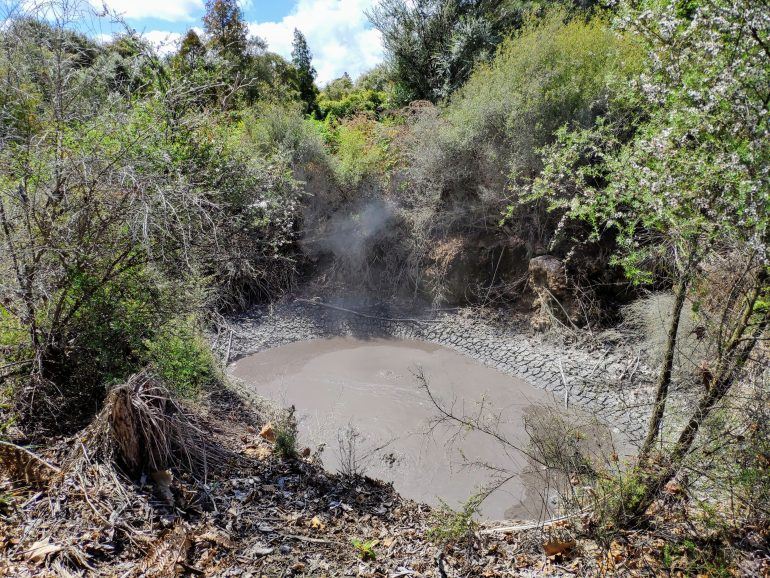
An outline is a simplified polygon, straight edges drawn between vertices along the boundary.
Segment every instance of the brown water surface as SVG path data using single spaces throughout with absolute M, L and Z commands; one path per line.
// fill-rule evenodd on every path
M 244 357 L 231 365 L 231 374 L 254 387 L 256 392 L 285 406 L 294 405 L 299 425 L 300 445 L 327 444 L 322 455 L 325 466 L 332 471 L 339 469 L 341 460 L 339 433 L 352 426 L 362 434 L 357 443 L 357 453 L 369 476 L 393 482 L 395 487 L 403 496 L 435 505 L 442 500 L 455 507 L 492 479 L 488 469 L 467 464 L 478 461 L 501 467 L 518 474 L 482 504 L 482 516 L 489 518 L 540 519 L 543 515 L 543 492 L 525 457 L 516 451 L 508 451 L 485 435 L 442 426 L 432 427 L 437 411 L 413 373 L 419 369 L 423 371 L 434 395 L 459 413 L 477 414 L 483 402 L 484 413 L 499 422 L 499 431 L 516 444 L 526 444 L 522 418 L 537 407 L 554 404 L 551 396 L 521 380 L 494 370 L 450 349 L 423 342 L 385 339 L 332 338 L 298 342 Z

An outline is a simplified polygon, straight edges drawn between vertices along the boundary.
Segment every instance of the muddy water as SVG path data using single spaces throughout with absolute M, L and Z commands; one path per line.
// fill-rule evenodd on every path
M 300 444 L 313 447 L 324 443 L 323 461 L 328 470 L 338 470 L 345 452 L 340 449 L 339 435 L 351 426 L 360 433 L 356 446 L 357 458 L 369 476 L 393 482 L 395 487 L 403 496 L 436 505 L 442 500 L 455 507 L 492 479 L 488 469 L 468 464 L 481 463 L 512 470 L 517 474 L 482 505 L 482 516 L 489 518 L 540 519 L 543 515 L 543 493 L 524 456 L 514 451 L 508 451 L 481 433 L 458 432 L 457 427 L 435 426 L 436 409 L 413 373 L 420 368 L 428 379 L 433 396 L 454 407 L 456 413 L 475 414 L 480 411 L 499 422 L 499 431 L 518 444 L 527 444 L 522 422 L 526 414 L 554 401 L 549 395 L 523 381 L 484 366 L 452 350 L 423 342 L 379 339 L 332 338 L 293 343 L 242 358 L 230 366 L 232 374 L 254 387 L 256 392 L 285 406 L 294 405 L 299 424 Z

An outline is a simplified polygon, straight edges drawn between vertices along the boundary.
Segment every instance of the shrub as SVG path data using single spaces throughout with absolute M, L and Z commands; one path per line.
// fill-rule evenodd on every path
M 194 318 L 189 317 L 171 321 L 161 328 L 154 338 L 145 342 L 148 361 L 165 383 L 176 393 L 185 397 L 194 397 L 203 389 L 220 381 L 222 377 L 220 368 L 208 343 L 196 325 Z
M 360 115 L 338 126 L 336 139 L 335 172 L 341 184 L 349 188 L 358 187 L 367 177 L 384 176 L 394 164 L 396 159 L 390 147 L 391 135 L 388 134 L 388 127 L 363 115 Z
M 297 453 L 297 449 L 296 430 L 289 424 L 280 424 L 277 428 L 275 436 L 275 450 L 279 457 L 286 459 L 290 459 L 296 457 Z
M 475 495 L 468 499 L 459 510 L 455 510 L 446 503 L 442 501 L 440 506 L 431 513 L 430 523 L 431 527 L 427 533 L 427 537 L 438 544 L 463 543 L 471 541 L 479 524 L 474 520 L 483 499 L 482 495 Z
M 387 104 L 387 95 L 385 92 L 373 90 L 354 90 L 347 94 L 342 96 L 336 100 L 328 98 L 323 94 L 318 101 L 322 118 L 343 119 L 354 116 L 360 113 L 379 113 Z
M 479 195 L 486 187 L 501 195 L 508 180 L 529 179 L 536 175 L 542 166 L 539 149 L 552 140 L 557 129 L 566 123 L 588 126 L 605 107 L 611 77 L 632 65 L 638 57 L 633 44 L 614 33 L 602 19 L 565 21 L 565 13 L 557 10 L 540 20 L 530 22 L 520 33 L 504 42 L 492 62 L 477 67 L 468 81 L 452 98 L 438 123 L 430 116 L 416 126 L 416 137 L 410 151 L 413 176 L 421 183 L 435 183 L 440 188 L 458 193 L 469 189 Z
M 327 153 L 320 135 L 313 121 L 305 118 L 298 106 L 270 103 L 261 103 L 250 112 L 245 112 L 239 129 L 235 134 L 243 140 L 244 145 L 251 145 L 261 154 L 268 157 L 285 157 L 295 164 L 303 164 L 313 162 L 326 163 Z
M 361 540 L 354 537 L 351 542 L 362 561 L 376 561 L 376 552 L 374 548 L 379 544 L 379 540 Z

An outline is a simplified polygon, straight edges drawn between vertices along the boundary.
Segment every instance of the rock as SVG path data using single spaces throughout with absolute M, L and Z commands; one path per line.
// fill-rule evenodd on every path
M 270 442 L 274 442 L 276 438 L 275 430 L 271 422 L 269 422 L 263 426 L 259 433 L 259 436 L 266 440 Z
M 567 279 L 566 270 L 562 261 L 554 256 L 546 255 L 530 259 L 528 267 L 529 283 L 536 296 L 532 308 L 539 310 L 531 322 L 534 328 L 541 329 L 549 325 L 553 317 L 568 322 L 572 321 L 572 310 L 574 305 Z
M 563 262 L 557 258 L 549 255 L 545 255 L 530 259 L 528 267 L 530 284 L 536 292 L 546 290 L 552 294 L 556 298 L 567 296 L 568 288 L 565 268 Z

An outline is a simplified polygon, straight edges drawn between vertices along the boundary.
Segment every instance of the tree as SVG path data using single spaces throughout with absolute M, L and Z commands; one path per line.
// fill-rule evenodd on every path
M 526 22 L 528 14 L 539 17 L 547 13 L 549 7 L 561 6 L 569 15 L 579 12 L 586 14 L 596 4 L 596 0 L 547 0 L 543 2 L 528 0 L 380 0 L 368 13 L 370 21 L 381 33 L 395 87 L 397 104 L 405 104 L 412 100 L 428 100 L 435 102 L 447 98 L 466 82 L 477 63 L 490 61 L 498 45 Z
M 440 98 L 443 84 L 441 69 L 437 57 L 446 53 L 448 43 L 458 19 L 464 10 L 458 0 L 381 0 L 368 14 L 370 21 L 381 32 L 384 46 L 397 85 L 396 89 L 398 104 L 404 104 L 414 100 L 429 100 L 435 102 Z
M 189 66 L 193 66 L 197 61 L 205 56 L 205 48 L 199 36 L 194 29 L 190 29 L 185 35 L 181 42 L 178 54 L 181 59 Z
M 297 81 L 300 98 L 305 104 L 305 114 L 311 114 L 317 111 L 316 99 L 319 91 L 315 85 L 316 71 L 312 64 L 312 55 L 310 51 L 305 38 L 301 31 L 295 28 L 292 46 L 292 62 L 297 70 Z
M 327 84 L 321 92 L 328 100 L 340 100 L 350 94 L 354 87 L 353 82 L 346 71 L 342 76 L 331 81 Z
M 243 59 L 247 51 L 247 42 L 248 30 L 237 0 L 206 0 L 206 13 L 203 18 L 204 27 L 212 46 L 221 54 L 227 58 L 237 61 Z
M 570 218 L 590 223 L 594 238 L 611 234 L 619 246 L 616 258 L 633 282 L 645 283 L 664 272 L 674 290 L 674 300 L 647 433 L 636 464 L 642 490 L 621 506 L 620 521 L 635 524 L 665 485 L 682 469 L 704 424 L 743 375 L 759 343 L 766 339 L 770 316 L 770 188 L 767 104 L 770 100 L 770 42 L 770 23 L 759 4 L 704 0 L 690 13 L 683 13 L 676 2 L 657 4 L 654 9 L 631 11 L 625 19 L 650 53 L 647 68 L 620 93 L 606 118 L 590 130 L 562 130 L 558 144 L 548 149 L 546 168 L 536 187 L 536 196 L 548 198 Z M 663 434 L 681 318 L 688 300 L 702 327 L 703 338 L 713 343 L 713 355 L 701 363 L 703 389 L 678 433 L 668 440 Z M 735 273 L 729 276 L 709 274 L 717 263 L 733 262 Z M 706 286 L 721 299 L 703 299 L 697 292 Z
M 0 252 L 0 363 L 3 403 L 7 393 L 23 423 L 67 429 L 99 408 L 108 384 L 138 370 L 152 353 L 144 343 L 153 339 L 163 324 L 180 315 L 233 307 L 272 292 L 291 280 L 294 262 L 281 256 L 292 247 L 297 188 L 285 167 L 223 140 L 225 129 L 200 104 L 200 97 L 221 86 L 217 78 L 194 74 L 145 77 L 141 90 L 125 91 L 105 72 L 115 56 L 125 55 L 125 68 L 132 71 L 154 57 L 151 48 L 130 38 L 106 48 L 91 62 L 83 57 L 80 37 L 68 31 L 80 24 L 66 13 L 69 2 L 49 4 L 64 13 L 51 24 L 46 11 L 33 12 L 30 19 L 12 21 L 0 31 Z M 6 388 L 9 371 L 20 377 Z M 36 18 L 34 37 L 26 23 Z M 173 302 L 166 287 L 174 285 Z

